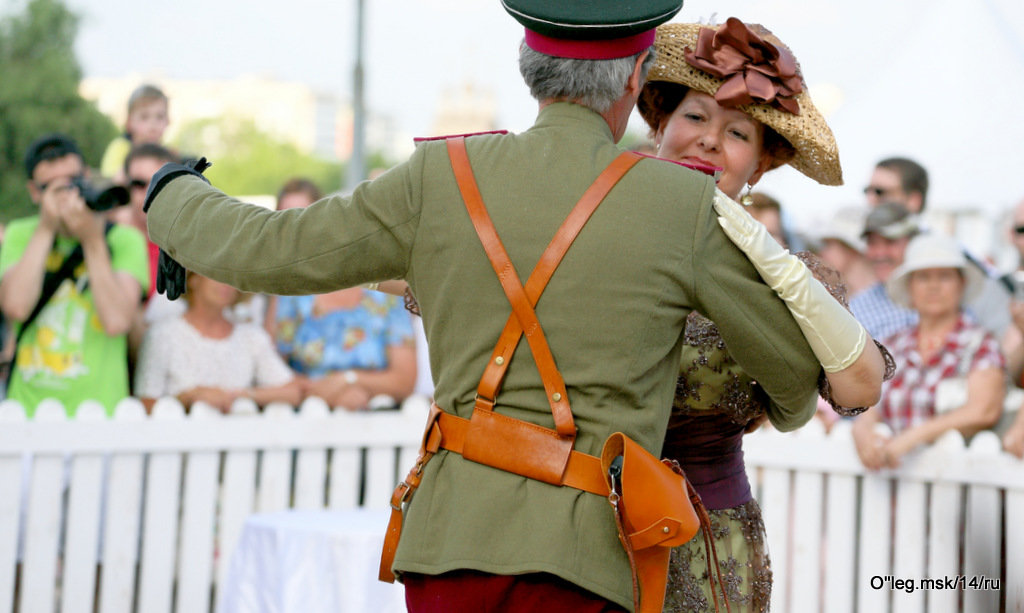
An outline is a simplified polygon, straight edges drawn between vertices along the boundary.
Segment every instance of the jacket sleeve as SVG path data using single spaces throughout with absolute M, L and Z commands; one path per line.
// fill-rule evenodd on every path
M 350 196 L 331 195 L 305 208 L 277 212 L 231 198 L 197 177 L 184 175 L 173 180 L 157 194 L 148 213 L 148 227 L 151 239 L 188 270 L 195 271 L 243 290 L 279 294 L 303 294 L 322 293 L 366 282 L 402 278 L 408 267 L 408 260 L 419 218 L 419 184 L 415 181 L 422 158 L 414 154 L 413 158 L 374 181 L 361 183 Z
M 767 414 L 772 424 L 781 431 L 789 431 L 800 427 L 812 418 L 816 409 L 818 377 L 821 367 L 787 307 L 771 288 L 762 281 L 756 270 L 743 253 L 732 243 L 719 226 L 708 195 L 696 216 L 693 238 L 692 275 L 694 287 L 695 308 L 717 325 L 728 350 L 736 361 L 767 392 L 773 403 Z

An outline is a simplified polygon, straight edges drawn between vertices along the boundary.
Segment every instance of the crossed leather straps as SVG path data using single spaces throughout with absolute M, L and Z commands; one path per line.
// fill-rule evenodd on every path
M 591 184 L 556 232 L 523 286 L 486 210 L 468 159 L 464 136 L 447 139 L 447 146 L 455 177 L 474 228 L 513 309 L 501 333 L 478 385 L 472 417 L 467 420 L 432 405 L 417 463 L 396 489 L 391 500 L 392 511 L 383 549 L 379 576 L 382 581 L 393 582 L 395 578 L 391 568 L 402 527 L 404 504 L 408 502 L 419 485 L 426 462 L 441 448 L 460 454 L 466 459 L 548 483 L 572 487 L 606 497 L 610 494 L 600 458 L 573 450 L 576 432 L 563 377 L 558 370 L 534 308 L 550 279 L 574 240 L 604 198 L 624 175 L 644 156 L 633 152 L 622 152 Z M 555 425 L 554 430 L 493 412 L 495 401 L 518 343 L 525 334 L 540 374 Z M 707 546 L 709 520 L 703 511 L 702 522 Z M 511 449 L 528 449 L 529 453 L 507 453 Z M 661 608 L 659 597 L 656 602 L 644 603 Z M 660 577 L 662 595 L 664 591 L 664 577 Z M 695 503 L 704 511 L 698 496 Z

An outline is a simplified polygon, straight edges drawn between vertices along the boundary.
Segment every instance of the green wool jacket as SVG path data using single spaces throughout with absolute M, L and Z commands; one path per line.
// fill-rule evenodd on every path
M 667 161 L 644 158 L 617 184 L 580 233 L 535 308 L 566 386 L 578 431 L 576 450 L 597 456 L 607 436 L 620 430 L 657 455 L 661 448 L 674 393 L 686 316 L 694 308 L 716 321 L 734 359 L 761 384 L 778 406 L 772 421 L 782 431 L 797 428 L 814 415 L 819 365 L 786 307 L 719 227 L 711 205 L 715 185 L 710 177 Z M 275 212 L 236 201 L 191 175 L 173 180 L 158 194 L 149 212 L 150 237 L 185 267 L 246 290 L 283 294 L 319 293 L 382 279 L 407 279 L 422 309 L 438 406 L 468 419 L 480 376 L 511 309 L 472 226 L 458 190 L 443 140 L 421 143 L 410 159 L 373 181 L 360 184 L 350 196 L 330 196 L 305 209 Z M 627 560 L 617 538 L 609 503 L 599 496 L 506 473 L 442 451 L 429 462 L 422 485 L 410 504 L 394 567 L 398 571 L 437 574 L 457 568 L 501 574 L 549 572 L 630 609 L 633 591 Z M 523 283 L 556 230 L 588 186 L 619 153 L 607 123 L 591 110 L 567 102 L 544 106 L 535 125 L 522 134 L 482 135 L 467 138 L 468 154 L 486 206 Z M 513 357 L 495 410 L 551 428 L 554 422 L 528 344 L 522 341 Z

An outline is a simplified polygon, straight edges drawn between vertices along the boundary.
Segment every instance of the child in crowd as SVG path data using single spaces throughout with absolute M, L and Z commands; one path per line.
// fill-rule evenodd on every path
M 148 143 L 161 144 L 164 133 L 169 124 L 168 107 L 168 97 L 154 85 L 144 84 L 136 88 L 129 97 L 127 118 L 125 124 L 125 132 L 113 140 L 106 149 L 100 165 L 101 174 L 118 182 L 124 182 L 124 162 L 133 145 Z

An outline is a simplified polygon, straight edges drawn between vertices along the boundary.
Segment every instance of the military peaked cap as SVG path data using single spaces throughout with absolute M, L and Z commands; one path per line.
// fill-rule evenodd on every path
M 631 2 L 619 0 L 502 0 L 503 7 L 526 29 L 525 42 L 531 49 L 551 56 L 581 59 L 611 59 L 633 55 L 650 47 L 654 43 L 655 28 L 673 17 L 682 8 L 682 0 L 646 0 Z

